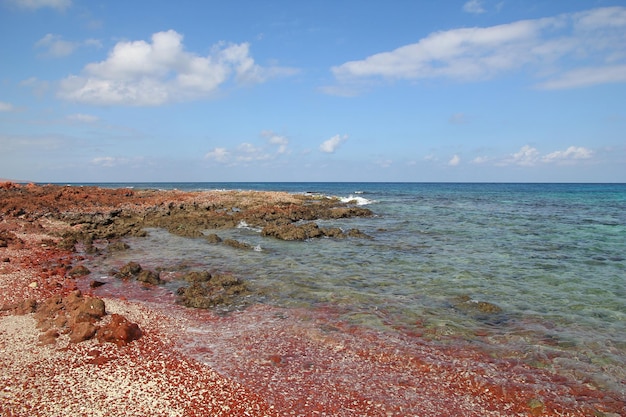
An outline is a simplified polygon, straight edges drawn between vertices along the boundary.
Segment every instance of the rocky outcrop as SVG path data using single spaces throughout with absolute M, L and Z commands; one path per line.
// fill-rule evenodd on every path
M 159 274 L 153 271 L 149 270 L 144 270 L 140 264 L 136 262 L 132 261 L 124 265 L 118 272 L 114 273 L 117 278 L 126 279 L 134 278 L 138 281 L 153 285 L 157 285 L 162 283 L 162 281 Z
M 274 224 L 264 227 L 261 233 L 264 236 L 269 236 L 284 240 L 292 241 L 297 240 L 305 240 L 313 238 L 327 237 L 336 238 L 356 237 L 363 238 L 368 238 L 370 237 L 356 229 L 352 229 L 346 232 L 343 231 L 339 228 L 321 228 L 316 223 L 311 222 L 302 224 Z
M 245 282 L 229 274 L 219 275 L 212 275 L 205 271 L 201 272 L 193 272 L 186 274 L 183 278 L 192 285 L 180 287 L 177 292 L 180 303 L 188 307 L 208 309 L 213 307 L 232 304 L 237 300 L 241 300 L 242 297 L 251 293 Z

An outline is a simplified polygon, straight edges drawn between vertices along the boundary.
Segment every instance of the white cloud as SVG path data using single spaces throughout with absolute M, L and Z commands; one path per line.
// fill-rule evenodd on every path
M 348 135 L 340 135 L 338 134 L 323 142 L 319 147 L 320 151 L 327 153 L 334 153 L 340 145 L 348 139 Z
M 72 114 L 67 116 L 66 115 L 66 119 L 72 122 L 87 123 L 94 123 L 98 121 L 100 119 L 96 116 L 85 114 Z
M 42 8 L 47 7 L 53 8 L 62 11 L 71 6 L 73 0 L 10 0 L 10 2 L 18 6 L 26 9 L 35 10 Z
M 277 151 L 279 154 L 283 154 L 287 152 L 287 148 L 289 141 L 287 137 L 278 135 L 274 133 L 274 132 L 270 130 L 262 131 L 260 135 L 266 138 L 270 144 L 279 146 Z
M 460 28 L 432 33 L 415 43 L 403 46 L 391 51 L 375 54 L 360 60 L 347 62 L 331 69 L 337 80 L 343 85 L 352 85 L 373 78 L 415 80 L 431 78 L 447 78 L 459 81 L 475 81 L 489 79 L 501 74 L 526 68 L 545 80 L 538 84 L 543 88 L 569 88 L 609 82 L 624 82 L 624 64 L 619 64 L 626 59 L 626 7 L 610 7 L 531 20 L 525 20 L 489 27 Z
M 264 151 L 264 149 L 257 147 L 250 143 L 245 142 L 240 144 L 237 148 L 236 159 L 239 161 L 244 162 L 257 161 L 271 159 L 271 155 Z
M 451 166 L 457 166 L 460 164 L 461 160 L 461 158 L 457 155 L 456 154 L 448 161 L 448 165 Z
M 3 102 L 0 101 L 0 112 L 9 112 L 15 110 L 15 108 L 11 103 Z
M 78 48 L 84 46 L 102 47 L 100 41 L 93 39 L 89 39 L 82 42 L 65 41 L 60 35 L 51 34 L 49 33 L 35 43 L 35 47 L 45 49 L 46 51 L 45 55 L 53 57 L 62 57 L 70 55 Z
M 143 162 L 145 158 L 141 157 L 128 158 L 122 157 L 116 157 L 104 156 L 102 157 L 97 157 L 92 159 L 91 162 L 94 166 L 95 165 L 108 168 L 120 166 L 125 166 L 139 164 Z
M 501 165 L 507 165 L 532 166 L 536 164 L 540 157 L 539 151 L 535 148 L 528 145 L 525 145 L 517 152 L 513 154 L 509 157 L 505 159 Z
M 474 14 L 481 14 L 486 12 L 486 11 L 483 6 L 484 1 L 480 0 L 469 0 L 464 4 L 463 9 L 466 12 Z
M 573 163 L 577 161 L 591 159 L 595 153 L 588 148 L 572 146 L 563 151 L 555 151 L 543 156 L 541 154 L 537 149 L 528 145 L 525 145 L 517 152 L 495 164 L 500 166 L 513 165 L 525 166 L 528 167 L 537 165 L 539 163 Z
M 593 151 L 589 149 L 582 147 L 571 146 L 564 151 L 556 151 L 546 155 L 542 159 L 543 162 L 565 162 L 584 159 L 589 159 L 593 157 Z
M 559 89 L 565 89 L 610 83 L 615 83 L 626 82 L 626 65 L 620 65 L 592 68 L 581 68 L 566 72 L 559 76 L 551 80 L 538 84 L 539 88 L 548 90 Z
M 249 53 L 249 43 L 233 44 L 220 43 L 214 46 L 211 53 L 205 57 L 185 51 L 182 41 L 184 36 L 173 30 L 153 34 L 150 42 L 142 41 L 126 41 L 118 42 L 104 61 L 89 64 L 84 67 L 82 75 L 72 75 L 62 80 L 58 94 L 62 99 L 97 105 L 121 105 L 154 106 L 173 101 L 184 101 L 206 97 L 216 92 L 218 88 L 232 79 L 240 83 L 261 83 L 271 77 L 293 73 L 292 69 L 276 67 L 264 68 L 256 64 Z
M 218 162 L 226 162 L 228 159 L 230 154 L 227 150 L 226 148 L 221 147 L 217 147 L 205 154 L 205 159 L 209 159 L 214 160 Z
M 483 164 L 488 162 L 489 160 L 489 158 L 484 156 L 478 156 L 471 161 L 471 163 L 476 164 Z

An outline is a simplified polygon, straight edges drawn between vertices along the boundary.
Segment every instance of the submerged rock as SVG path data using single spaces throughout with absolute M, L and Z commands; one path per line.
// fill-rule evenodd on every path
M 233 304 L 235 300 L 245 295 L 250 294 L 250 291 L 245 283 L 241 280 L 229 274 L 219 275 L 206 275 L 201 273 L 197 275 L 193 275 L 190 286 L 179 288 L 177 292 L 180 303 L 188 307 L 207 309 L 222 305 Z

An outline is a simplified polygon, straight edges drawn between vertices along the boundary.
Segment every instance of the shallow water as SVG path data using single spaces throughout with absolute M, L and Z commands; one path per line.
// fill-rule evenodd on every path
M 149 184 L 150 188 L 211 189 L 255 189 L 312 192 L 356 199 L 376 213 L 374 217 L 318 222 L 322 225 L 359 229 L 373 239 L 324 239 L 301 242 L 287 242 L 261 237 L 259 231 L 243 226 L 232 230 L 207 230 L 224 238 L 233 238 L 256 247 L 254 251 L 211 244 L 204 240 L 178 237 L 157 229 L 150 229 L 148 238 L 129 239 L 130 250 L 98 262 L 96 274 L 106 278 L 109 269 L 133 260 L 148 268 L 173 268 L 185 264 L 190 268 L 232 273 L 247 280 L 263 293 L 251 301 L 286 307 L 333 308 L 339 320 L 390 332 L 409 332 L 448 344 L 460 339 L 491 349 L 496 355 L 516 357 L 538 367 L 545 367 L 626 395 L 626 184 L 425 184 L 334 183 L 192 184 Z M 499 311 L 485 312 L 477 308 L 479 301 L 498 307 Z M 158 290 L 165 296 L 173 287 Z

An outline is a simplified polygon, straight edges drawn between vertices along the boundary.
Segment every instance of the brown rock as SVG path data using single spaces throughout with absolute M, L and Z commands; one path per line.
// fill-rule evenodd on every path
M 117 344 L 119 346 L 123 346 L 134 340 L 138 339 L 142 336 L 142 332 L 138 325 L 129 321 L 123 316 L 116 314 L 112 314 L 110 323 L 97 330 L 97 337 L 100 342 L 109 342 Z
M 70 329 L 70 342 L 74 343 L 78 343 L 87 340 L 91 339 L 96 333 L 97 327 L 91 323 L 83 321 L 74 324 Z
M 137 276 L 138 281 L 154 285 L 159 285 L 162 281 L 157 273 L 154 272 L 149 270 L 142 270 Z
M 54 344 L 59 336 L 59 335 L 58 331 L 54 329 L 51 329 L 46 332 L 41 334 L 38 338 L 39 341 L 41 345 L 45 345 Z
M 67 275 L 73 278 L 89 275 L 91 272 L 88 268 L 82 265 L 77 265 L 68 271 Z
M 135 276 L 137 276 L 142 270 L 142 268 L 140 264 L 136 262 L 129 262 L 128 264 L 124 265 L 116 275 L 119 278 L 129 278 Z
M 214 244 L 222 242 L 222 240 L 218 235 L 213 233 L 214 234 L 211 234 L 207 235 L 205 239 L 210 243 L 212 243 Z

